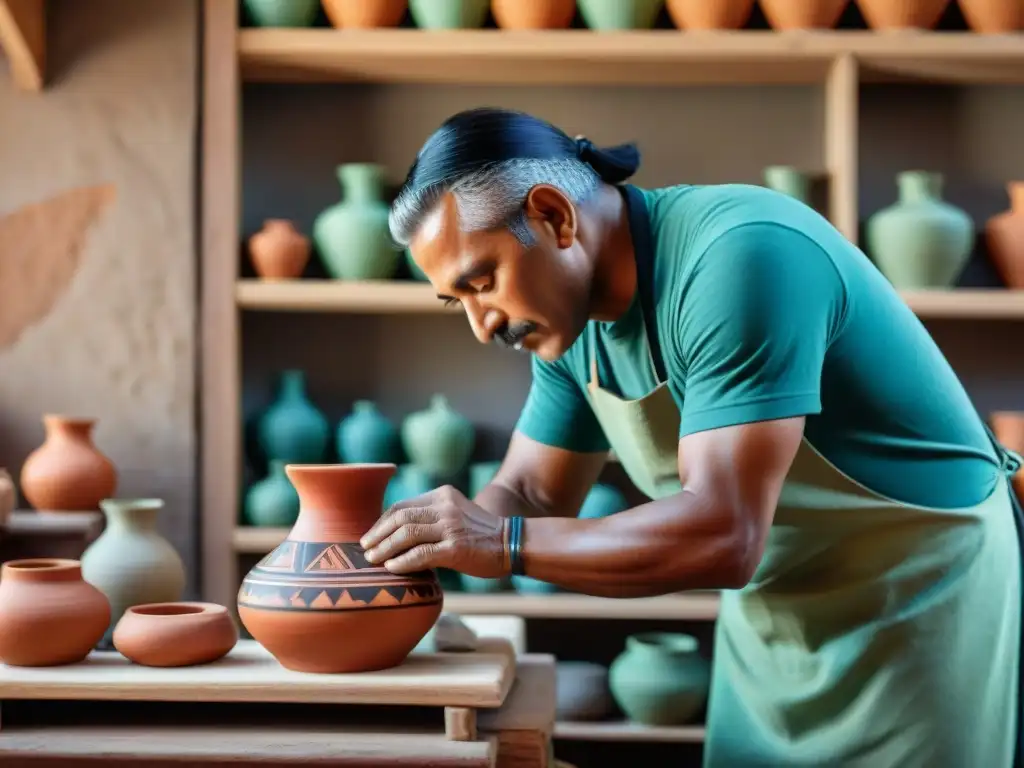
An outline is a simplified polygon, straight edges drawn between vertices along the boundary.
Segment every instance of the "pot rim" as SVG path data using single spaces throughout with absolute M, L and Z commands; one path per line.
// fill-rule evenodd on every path
M 699 642 L 695 636 L 686 633 L 653 631 L 634 634 L 626 640 L 632 648 L 643 649 L 661 650 L 670 653 L 694 653 L 699 651 Z
M 162 620 L 205 615 L 227 614 L 227 608 L 219 604 L 200 601 L 163 601 L 134 605 L 126 609 L 124 613 L 142 618 Z
M 87 427 L 95 425 L 98 421 L 98 417 L 82 416 L 76 416 L 63 413 L 45 413 L 42 418 L 45 423 L 62 424 L 72 426 Z
M 3 563 L 3 568 L 23 572 L 50 572 L 71 570 L 80 567 L 80 561 L 68 558 L 40 557 L 9 560 Z
M 325 472 L 343 472 L 373 469 L 379 470 L 386 469 L 397 469 L 397 465 L 393 463 L 388 463 L 383 463 L 314 463 L 310 464 L 302 463 L 286 463 L 285 468 L 291 470 Z

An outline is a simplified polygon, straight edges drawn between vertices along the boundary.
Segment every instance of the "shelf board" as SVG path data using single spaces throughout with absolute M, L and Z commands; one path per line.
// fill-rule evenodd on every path
M 963 289 L 908 291 L 902 293 L 903 298 L 915 313 L 921 318 L 978 319 L 1024 319 L 1024 291 L 996 288 L 992 289 Z
M 705 727 L 700 725 L 686 726 L 647 726 L 629 722 L 559 722 L 555 724 L 554 738 L 564 740 L 622 742 L 680 742 L 701 743 L 705 738 Z
M 1024 48 L 1019 35 L 988 35 L 918 31 L 886 33 L 867 31 L 716 31 L 682 32 L 678 30 L 595 32 L 588 30 L 508 31 L 490 29 L 439 31 L 412 29 L 343 30 L 317 29 L 247 29 L 239 31 L 238 46 L 242 79 L 252 82 L 383 82 L 515 85 L 626 85 L 824 83 L 832 60 L 850 53 L 864 65 L 867 79 L 920 79 L 958 82 L 1024 82 Z
M 421 313 L 462 314 L 461 306 L 445 307 L 443 302 L 437 298 L 431 286 L 426 283 L 402 280 L 354 281 L 306 279 L 282 280 L 243 279 L 236 282 L 236 302 L 240 308 L 267 311 L 317 311 L 388 314 L 397 313 Z

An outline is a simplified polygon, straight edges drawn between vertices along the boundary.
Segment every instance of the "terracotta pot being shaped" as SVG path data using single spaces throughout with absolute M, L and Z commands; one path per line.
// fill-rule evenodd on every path
M 245 576 L 238 594 L 239 617 L 248 632 L 286 668 L 310 673 L 351 673 L 384 669 L 400 665 L 435 623 L 442 611 L 443 595 L 434 571 L 396 576 L 383 567 L 369 565 L 358 541 L 380 516 L 385 490 L 397 467 L 393 464 L 343 465 L 288 465 L 285 469 L 300 498 L 300 515 L 283 543 L 265 557 Z
M 969 27 L 976 33 L 989 34 L 998 34 L 1014 32 L 1024 27 L 1024 2 L 1020 0 L 959 0 L 961 10 Z
M 44 443 L 30 454 L 23 466 L 20 477 L 21 491 L 26 500 L 38 510 L 58 511 L 98 511 L 100 500 L 114 495 L 117 483 L 117 473 L 113 463 L 93 444 L 92 433 L 97 420 L 46 414 L 43 418 L 46 435 Z
M 834 28 L 851 0 L 760 0 L 760 5 L 771 27 L 776 30 L 819 29 L 830 29 Z
M 79 561 L 64 559 L 25 559 L 5 562 L 0 571 L 0 662 L 12 666 L 32 667 L 65 665 L 82 661 L 101 639 L 109 624 L 111 613 L 109 602 L 103 593 L 83 579 Z
M 719 0 L 712 2 L 705 0 L 667 0 L 667 8 L 672 21 L 678 28 L 688 30 L 739 29 L 746 25 L 753 10 L 754 0 Z
M 995 215 L 986 222 L 984 235 L 990 258 L 1005 285 L 1013 289 L 1024 289 L 1024 182 L 1011 182 L 1007 187 L 1011 205 L 1008 211 Z
M 535 29 L 564 29 L 571 25 L 576 12 L 576 0 L 492 0 L 491 9 L 498 28 L 514 30 Z
M 267 219 L 261 230 L 249 238 L 248 245 L 250 258 L 254 269 L 259 277 L 266 280 L 294 279 L 301 276 L 310 258 L 311 247 L 309 238 L 297 231 L 291 221 L 282 219 Z
M 157 667 L 181 667 L 210 663 L 223 657 L 233 649 L 238 639 L 238 629 L 226 608 L 217 604 L 198 602 L 164 602 L 138 605 L 128 609 L 118 622 L 113 634 L 113 643 L 117 651 L 136 664 Z
M 929 29 L 934 28 L 952 0 L 857 0 L 857 4 L 869 27 L 874 30 Z
M 323 9 L 334 28 L 355 29 L 365 29 L 385 27 L 395 27 L 401 23 L 407 8 L 407 0 L 322 0 Z

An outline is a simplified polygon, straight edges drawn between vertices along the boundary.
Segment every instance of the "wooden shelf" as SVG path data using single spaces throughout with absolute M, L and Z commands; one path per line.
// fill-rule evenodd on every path
M 558 722 L 555 727 L 554 738 L 564 740 L 622 742 L 668 742 L 679 743 L 683 742 L 700 743 L 705 740 L 705 726 L 648 726 L 627 722 Z
M 523 31 L 479 30 L 427 31 L 417 29 L 343 30 L 319 29 L 247 29 L 239 31 L 238 44 L 242 79 L 255 82 L 342 82 L 347 81 L 508 85 L 513 84 L 673 85 L 727 83 L 825 83 L 832 61 L 850 55 L 864 65 L 866 79 L 919 79 L 962 82 L 1024 82 L 1024 50 L 1019 35 L 982 35 L 966 32 L 922 32 L 892 33 L 823 31 L 787 33 L 769 31 L 724 31 L 686 32 L 662 30 L 599 33 L 588 30 Z
M 46 14 L 44 0 L 0 0 L 0 46 L 6 53 L 15 85 L 21 90 L 34 92 L 43 90 L 46 77 Z
M 285 281 L 266 281 L 255 279 L 243 279 L 236 283 L 236 301 L 243 309 L 271 311 L 374 313 L 426 313 L 460 314 L 464 311 L 458 305 L 447 307 L 436 297 L 432 287 L 425 283 L 397 280 L 355 282 L 305 279 Z M 1024 292 L 995 288 L 915 291 L 903 293 L 905 300 L 919 316 L 931 318 L 953 318 L 1024 319 Z

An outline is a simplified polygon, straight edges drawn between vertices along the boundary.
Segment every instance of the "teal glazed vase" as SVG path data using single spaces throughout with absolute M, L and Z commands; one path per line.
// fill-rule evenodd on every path
M 314 23 L 320 8 L 320 0 L 244 0 L 244 7 L 254 24 L 260 27 L 272 27 L 285 28 L 308 27 Z
M 628 501 L 621 491 L 611 485 L 598 483 L 592 486 L 581 507 L 578 517 L 582 519 L 600 518 L 623 511 L 628 508 Z
M 417 466 L 410 464 L 404 464 L 399 467 L 386 488 L 384 499 L 384 510 L 399 502 L 426 494 L 433 490 L 437 485 L 427 473 Z
M 811 178 L 808 174 L 792 166 L 770 166 L 764 169 L 764 180 L 767 187 L 773 190 L 789 196 L 809 206 L 811 193 Z
M 345 417 L 338 425 L 336 436 L 336 450 L 341 463 L 392 463 L 397 465 L 401 458 L 401 444 L 398 429 L 390 420 L 382 414 L 373 402 L 366 400 L 359 400 L 354 404 L 352 413 Z
M 974 243 L 975 227 L 967 213 L 942 199 L 943 178 L 941 174 L 922 171 L 904 171 L 897 176 L 898 202 L 870 216 L 866 229 L 867 247 L 876 265 L 897 290 L 950 288 L 955 285 L 970 258 Z
M 384 174 L 382 166 L 369 163 L 340 164 L 336 170 L 343 194 L 342 201 L 324 210 L 314 220 L 312 235 L 318 252 L 329 275 L 339 280 L 379 280 L 394 277 L 403 254 L 392 243 L 388 222 L 389 207 L 384 201 Z
M 455 477 L 467 466 L 475 444 L 475 431 L 473 423 L 452 409 L 444 395 L 434 394 L 429 407 L 406 417 L 401 425 L 401 439 L 404 450 L 410 461 L 433 477 Z
M 578 0 L 578 7 L 583 20 L 588 28 L 595 31 L 619 31 L 652 28 L 656 21 L 664 5 L 664 0 Z
M 305 374 L 299 370 L 287 370 L 282 373 L 276 401 L 264 412 L 258 423 L 258 439 L 260 447 L 268 461 L 279 460 L 286 463 L 315 464 L 324 461 L 329 439 L 329 425 L 324 415 L 306 396 Z
M 486 21 L 490 6 L 490 0 L 409 0 L 409 12 L 416 26 L 423 29 L 443 30 L 454 29 L 474 29 L 482 27 Z
M 698 640 L 686 634 L 656 632 L 633 635 L 627 638 L 625 650 L 614 660 L 609 669 L 609 687 L 616 702 L 630 721 L 649 726 L 674 726 L 688 724 L 698 715 L 706 703 L 710 684 L 710 663 L 700 655 Z
M 286 462 L 278 460 L 270 460 L 268 475 L 250 486 L 245 496 L 243 514 L 243 520 L 245 524 L 257 527 L 291 527 L 296 521 L 299 511 L 299 497 L 294 487 L 288 479 L 285 470 Z

